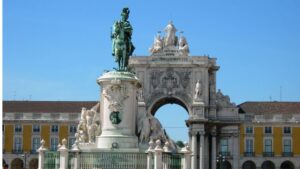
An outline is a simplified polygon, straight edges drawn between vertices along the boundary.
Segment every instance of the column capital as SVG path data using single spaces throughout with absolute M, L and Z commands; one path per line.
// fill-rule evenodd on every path
M 233 132 L 233 137 L 238 137 L 240 133 L 239 132 L 235 132 L 234 134 Z
M 196 136 L 198 132 L 199 131 L 196 131 L 190 130 L 189 133 L 191 136 Z
M 202 136 L 204 136 L 206 132 L 202 130 L 198 132 L 200 133 L 199 134 Z

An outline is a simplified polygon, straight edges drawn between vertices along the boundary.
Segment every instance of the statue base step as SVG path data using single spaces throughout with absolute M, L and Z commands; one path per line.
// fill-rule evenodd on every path
M 135 136 L 114 135 L 113 135 L 103 135 L 96 137 L 96 142 L 97 148 L 106 149 L 125 149 L 138 148 L 138 138 Z

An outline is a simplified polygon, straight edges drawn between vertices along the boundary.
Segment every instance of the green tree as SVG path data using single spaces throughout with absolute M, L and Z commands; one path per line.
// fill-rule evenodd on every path
M 181 148 L 183 148 L 185 146 L 183 142 L 184 141 L 180 141 L 180 140 L 176 142 L 176 145 Z

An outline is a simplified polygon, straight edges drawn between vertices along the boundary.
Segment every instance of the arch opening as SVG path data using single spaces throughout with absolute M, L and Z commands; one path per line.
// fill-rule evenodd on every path
M 242 167 L 242 169 L 256 169 L 256 166 L 254 162 L 252 161 L 248 161 L 244 162 L 244 163 Z
M 23 169 L 24 165 L 23 162 L 24 161 L 19 158 L 14 159 L 11 163 L 11 167 L 9 168 L 14 169 Z
M 263 169 L 275 169 L 275 166 L 273 162 L 271 161 L 265 161 L 264 163 L 263 161 L 262 168 Z
M 226 160 L 227 161 L 222 162 L 218 162 L 217 167 L 218 168 L 227 169 L 231 169 L 232 167 L 230 162 Z
M 29 163 L 29 169 L 38 169 L 38 159 L 37 158 L 33 158 Z
M 284 161 L 281 165 L 280 169 L 294 169 L 294 164 L 290 161 Z
M 172 99 L 168 98 L 166 99 L 161 99 L 157 102 L 154 105 L 151 111 L 151 114 L 157 118 L 161 122 L 162 126 L 166 131 L 169 137 L 179 144 L 190 141 L 189 140 L 188 132 L 188 128 L 186 125 L 185 121 L 189 118 L 189 114 L 187 110 L 187 108 L 184 104 L 184 103 L 177 99 L 173 98 Z
M 155 102 L 151 109 L 150 113 L 154 116 L 158 109 L 163 106 L 167 104 L 175 104 L 179 105 L 184 108 L 187 112 L 189 112 L 187 107 L 185 103 L 184 103 L 180 100 L 176 98 L 172 97 L 165 97 L 167 98 L 162 98 Z

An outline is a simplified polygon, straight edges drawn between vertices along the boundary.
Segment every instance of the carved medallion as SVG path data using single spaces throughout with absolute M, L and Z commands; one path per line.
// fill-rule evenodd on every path
M 108 108 L 111 112 L 115 111 L 119 112 L 123 110 L 124 103 L 124 99 L 125 100 L 129 97 L 128 92 L 125 86 L 123 85 L 113 85 L 106 87 L 103 91 L 103 95 L 109 102 L 109 104 Z
M 121 121 L 120 112 L 116 111 L 114 111 L 110 113 L 110 120 L 112 123 L 113 124 L 119 124 Z

